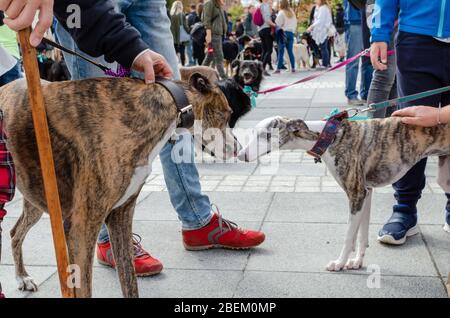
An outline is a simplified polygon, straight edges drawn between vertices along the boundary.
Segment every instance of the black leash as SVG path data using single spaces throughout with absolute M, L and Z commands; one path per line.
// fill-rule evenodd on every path
M 190 129 L 194 124 L 195 119 L 191 104 L 190 104 L 183 87 L 170 80 L 157 77 L 156 82 L 164 87 L 171 95 L 175 102 L 178 114 L 177 121 L 177 127 Z M 114 72 L 108 67 L 84 56 L 53 41 L 47 38 L 43 38 L 42 43 L 47 44 L 60 50 L 80 58 L 93 65 L 99 68 L 107 75 L 118 77 L 129 77 L 129 71 L 122 68 L 119 68 L 118 72 Z

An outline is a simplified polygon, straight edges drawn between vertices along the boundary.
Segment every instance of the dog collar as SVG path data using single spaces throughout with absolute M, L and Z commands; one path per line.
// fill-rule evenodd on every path
M 327 121 L 324 128 L 319 136 L 317 141 L 311 150 L 307 151 L 307 153 L 315 158 L 315 163 L 321 162 L 321 157 L 335 140 L 338 129 L 340 128 L 343 121 L 349 118 L 347 111 L 343 111 L 330 117 Z
M 251 86 L 247 85 L 245 85 L 245 86 L 241 88 L 245 94 L 249 97 L 251 102 L 251 106 L 252 108 L 256 108 L 256 98 L 258 95 L 258 93 L 253 90 Z
M 177 127 L 189 129 L 194 125 L 194 117 L 193 108 L 188 99 L 182 86 L 170 80 L 165 79 L 161 78 L 157 78 L 155 82 L 166 88 L 171 95 L 175 102 L 177 109 L 178 114 L 177 123 Z

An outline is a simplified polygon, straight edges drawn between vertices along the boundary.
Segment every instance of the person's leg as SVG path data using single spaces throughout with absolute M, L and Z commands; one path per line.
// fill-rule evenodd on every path
M 185 46 L 184 44 L 180 44 L 179 46 L 179 50 L 181 65 L 184 66 L 186 61 Z
M 319 46 L 321 51 L 322 59 L 322 66 L 327 67 L 329 67 L 330 61 L 329 63 L 330 58 L 328 48 L 328 42 L 327 40 L 320 44 Z
M 186 47 L 187 54 L 188 58 L 188 66 L 192 66 L 196 64 L 195 63 L 193 55 L 193 43 L 192 39 L 191 39 Z
M 180 135 L 178 140 L 175 144 L 167 143 L 160 152 L 160 157 L 166 184 L 172 205 L 177 212 L 179 218 L 182 223 L 182 228 L 185 230 L 199 229 L 208 224 L 212 216 L 209 198 L 202 193 L 198 172 L 194 159 L 195 151 L 191 134 Z M 174 147 L 177 149 L 181 149 L 190 151 L 189 155 L 183 154 L 183 158 L 190 158 L 189 162 L 178 162 L 173 151 Z
M 400 96 L 404 96 L 442 87 L 450 84 L 445 82 L 446 72 L 450 67 L 444 67 L 449 64 L 444 55 L 445 53 L 442 48 L 444 45 L 431 37 L 399 32 L 396 48 L 397 56 L 397 70 L 398 92 Z M 417 220 L 417 210 L 416 205 L 421 196 L 426 181 L 424 173 L 427 161 L 426 158 L 419 162 L 403 176 L 400 180 L 393 184 L 395 191 L 395 198 L 398 202 L 393 208 L 393 215 L 380 231 L 378 239 L 382 242 L 392 244 L 403 244 L 408 236 L 418 233 L 416 226 Z M 416 101 L 409 103 L 405 103 L 404 107 L 415 105 L 421 105 L 438 106 L 441 101 L 441 96 L 435 95 Z
M 362 40 L 361 27 L 358 25 L 349 25 L 346 31 L 347 47 L 347 58 L 350 58 L 362 51 Z M 357 99 L 359 94 L 356 88 L 356 84 L 358 75 L 359 63 L 359 59 L 346 66 L 346 84 L 345 93 L 346 97 L 350 100 Z
M 287 50 L 291 65 L 291 70 L 294 71 L 295 69 L 295 57 L 293 52 L 294 38 L 294 33 L 292 32 L 286 32 L 287 46 Z
M 271 58 L 272 49 L 272 45 L 271 44 L 272 40 L 270 34 L 270 28 L 265 28 L 259 32 L 260 37 L 262 42 L 262 60 L 264 71 L 269 63 Z
M 372 81 L 373 71 L 374 71 L 369 57 L 363 56 L 361 59 L 361 80 L 360 95 L 362 100 L 367 100 L 371 82 Z M 362 22 L 361 26 L 362 42 L 363 46 L 362 49 L 366 49 L 370 48 L 370 38 L 371 34 L 369 29 L 367 23 L 365 23 L 366 19 L 366 14 L 365 10 L 361 10 L 361 18 Z
M 277 60 L 277 71 L 281 70 L 283 68 L 284 64 L 284 59 L 285 43 L 283 39 L 279 39 L 277 45 L 278 43 L 278 50 L 277 55 L 278 53 Z
M 214 51 L 213 53 L 214 63 L 217 70 L 221 79 L 227 79 L 227 76 L 225 72 L 223 63 L 224 59 L 222 43 L 222 36 L 218 36 L 214 35 L 212 37 L 212 44 Z

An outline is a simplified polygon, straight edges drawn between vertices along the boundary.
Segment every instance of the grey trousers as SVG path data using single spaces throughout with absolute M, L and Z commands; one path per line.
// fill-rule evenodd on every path
M 397 94 L 396 71 L 397 67 L 396 58 L 396 54 L 395 54 L 388 57 L 388 69 L 384 71 L 374 70 L 373 76 L 367 99 L 368 105 L 373 103 L 382 102 L 391 99 L 397 98 L 398 94 Z M 368 118 L 382 118 L 389 117 L 394 109 L 387 108 L 383 108 L 368 113 Z M 394 43 L 394 39 L 391 39 L 388 50 L 394 50 L 395 47 Z
M 222 36 L 218 35 L 212 35 L 211 43 L 214 51 L 213 54 L 207 54 L 204 60 L 202 65 L 205 66 L 210 66 L 214 61 L 214 64 L 218 72 L 221 79 L 226 79 L 227 77 L 224 68 L 223 64 L 224 58 L 222 44 Z

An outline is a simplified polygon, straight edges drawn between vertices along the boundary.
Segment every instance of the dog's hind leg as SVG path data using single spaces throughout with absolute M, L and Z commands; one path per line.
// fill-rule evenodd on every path
M 361 212 L 362 216 L 362 219 L 358 234 L 358 245 L 355 258 L 349 259 L 346 265 L 345 264 L 345 269 L 358 269 L 362 267 L 364 258 L 365 252 L 368 246 L 369 240 L 369 228 L 371 208 L 372 195 L 373 189 L 368 189 L 368 193 L 365 199 L 363 204 L 363 208 Z
M 18 289 L 22 291 L 37 291 L 37 286 L 32 277 L 28 275 L 23 262 L 23 256 L 22 245 L 27 233 L 39 220 L 44 212 L 35 207 L 28 201 L 24 198 L 23 203 L 23 212 L 10 232 L 12 249 L 15 266 L 16 279 L 18 283 Z
M 118 274 L 121 285 L 123 296 L 127 298 L 139 298 L 137 282 L 134 266 L 134 260 L 132 240 L 132 223 L 135 205 L 138 195 L 137 194 L 120 207 L 113 210 L 108 216 L 106 220 L 110 237 L 111 244 Z

